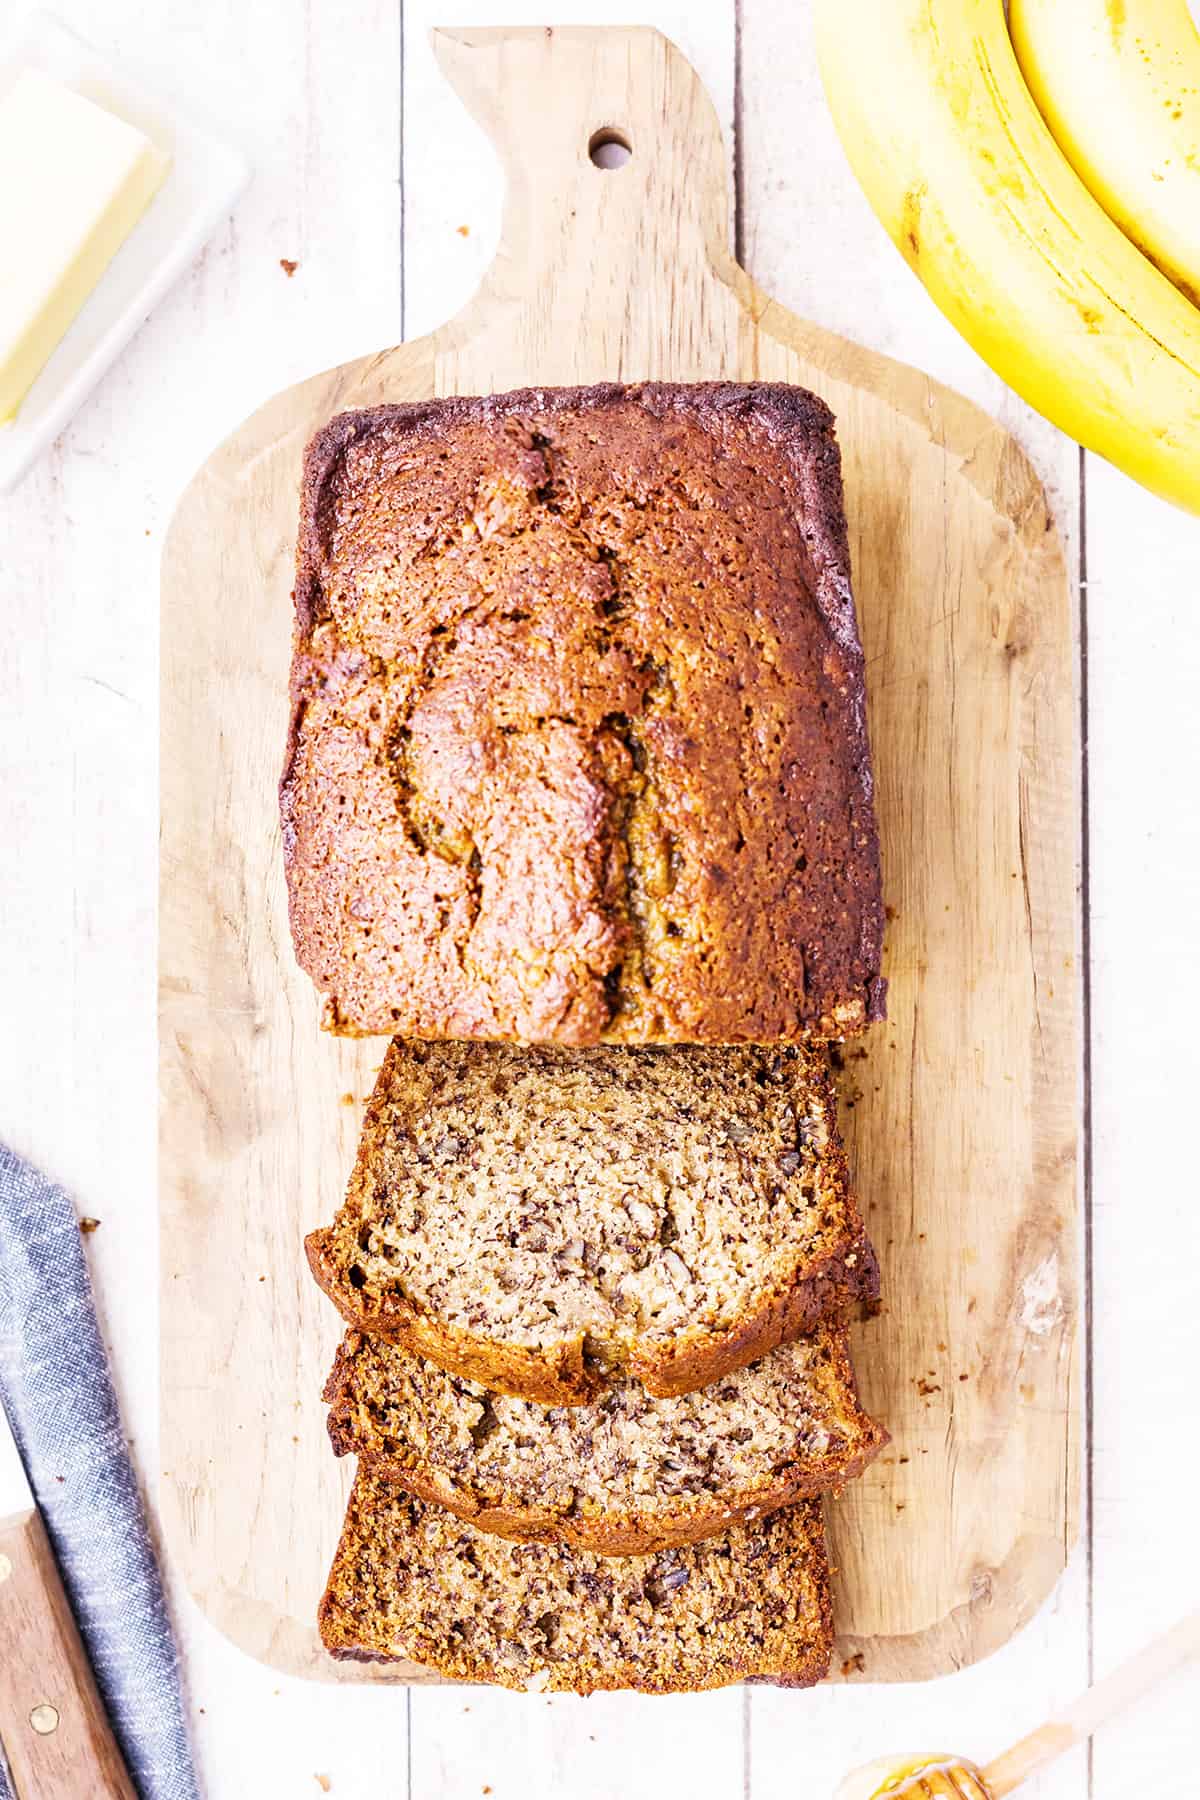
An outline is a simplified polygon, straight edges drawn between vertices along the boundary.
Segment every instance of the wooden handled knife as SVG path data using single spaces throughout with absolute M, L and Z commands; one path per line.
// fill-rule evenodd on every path
M 137 1800 L 103 1708 L 49 1542 L 4 1412 L 0 1407 L 0 1743 L 17 1800 Z

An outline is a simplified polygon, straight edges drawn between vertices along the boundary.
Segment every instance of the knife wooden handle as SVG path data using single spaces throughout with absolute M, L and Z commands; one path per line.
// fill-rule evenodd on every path
M 98 1692 L 39 1512 L 35 1511 L 0 1521 L 0 1738 L 19 1800 L 137 1800 Z

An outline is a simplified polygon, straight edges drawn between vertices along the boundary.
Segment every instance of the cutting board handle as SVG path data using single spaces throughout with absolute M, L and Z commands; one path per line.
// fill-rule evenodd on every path
M 726 166 L 719 123 L 707 93 L 688 61 L 661 33 L 646 27 L 435 28 L 434 55 L 447 79 L 490 138 L 507 174 L 507 190 L 500 245 L 480 295 L 491 304 L 499 297 L 552 309 L 556 330 L 569 330 L 586 315 L 592 329 L 601 310 L 619 332 L 622 312 L 609 303 L 613 288 L 623 288 L 641 306 L 671 307 L 666 320 L 685 319 L 694 301 L 678 305 L 680 286 L 717 286 L 729 260 Z

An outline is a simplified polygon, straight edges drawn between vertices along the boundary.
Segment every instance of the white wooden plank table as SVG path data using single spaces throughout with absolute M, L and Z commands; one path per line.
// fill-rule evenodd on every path
M 752 274 L 798 312 L 929 369 L 1001 416 L 1039 465 L 1086 586 L 1091 1124 L 1088 1517 L 1070 1570 L 1031 1627 L 986 1664 L 921 1688 L 838 1687 L 807 1694 L 741 1690 L 665 1701 L 613 1695 L 581 1701 L 480 1691 L 344 1689 L 287 1681 L 236 1653 L 176 1594 L 203 1775 L 214 1800 L 332 1794 L 338 1800 L 615 1799 L 823 1800 L 849 1763 L 915 1742 L 992 1751 L 1200 1598 L 1195 1439 L 1200 1193 L 1192 1142 L 1200 1066 L 1192 1018 L 1200 1007 L 1200 768 L 1195 696 L 1200 690 L 1200 524 L 1170 511 L 1060 437 L 1005 390 L 946 325 L 879 230 L 845 168 L 820 96 L 804 6 L 783 9 L 769 0 L 644 0 L 635 8 L 509 0 L 361 0 L 351 9 L 287 0 L 59 0 L 62 16 L 172 100 L 195 92 L 253 157 L 256 176 L 235 217 L 146 327 L 44 463 L 0 510 L 0 1134 L 69 1185 L 102 1225 L 89 1244 L 135 1450 L 148 1487 L 156 1480 L 155 996 L 157 565 L 162 529 L 184 480 L 217 439 L 268 394 L 319 367 L 433 326 L 466 299 L 495 242 L 501 184 L 481 137 L 437 78 L 424 38 L 430 23 L 643 20 L 668 30 L 700 70 L 736 151 L 739 249 Z M 1194 1676 L 1030 1788 L 1037 1800 L 1126 1800 L 1135 1793 L 1200 1791 L 1196 1760 L 1170 1785 L 1200 1699 Z

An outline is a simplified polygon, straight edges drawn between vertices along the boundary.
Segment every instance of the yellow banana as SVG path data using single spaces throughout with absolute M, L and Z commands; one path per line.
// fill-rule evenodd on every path
M 1200 35 L 1183 0 L 1010 0 L 1010 29 L 1020 68 L 1036 103 L 1067 159 L 1103 208 L 1194 304 L 1200 304 Z
M 1031 404 L 1090 449 L 1099 452 L 1154 492 L 1200 513 L 1200 312 L 1134 246 L 1094 200 L 1059 150 L 1025 86 L 1008 35 L 1002 0 L 816 0 L 817 49 L 826 92 L 845 151 L 875 211 L 938 305 L 985 360 Z

